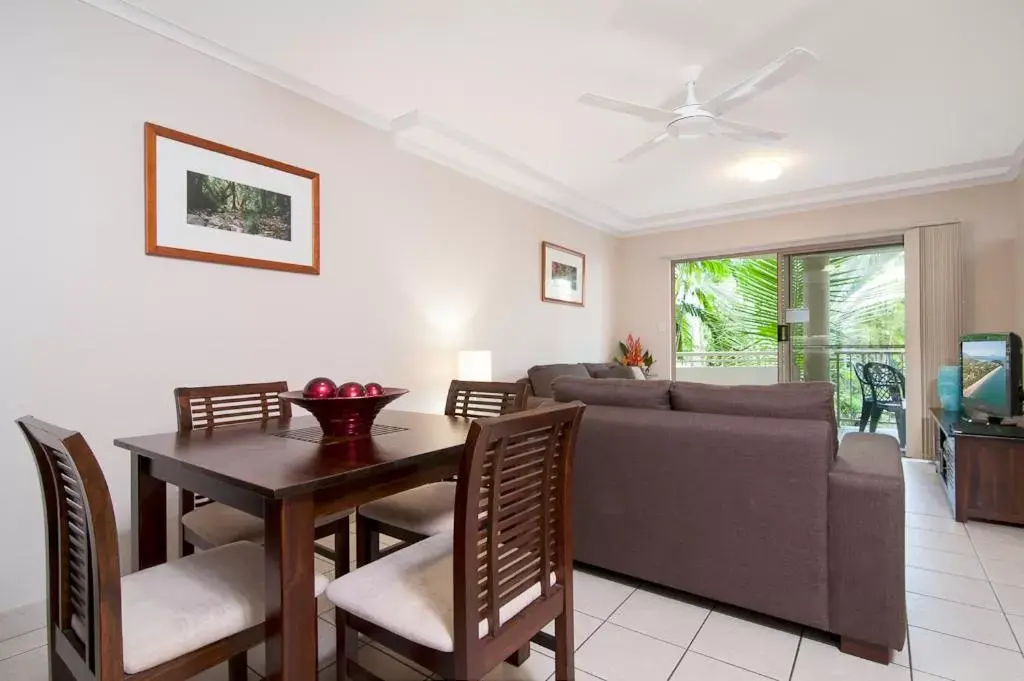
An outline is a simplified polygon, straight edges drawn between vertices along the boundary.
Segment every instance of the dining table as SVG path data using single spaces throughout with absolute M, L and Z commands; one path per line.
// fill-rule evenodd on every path
M 387 409 L 380 413 L 370 436 L 326 438 L 313 417 L 284 418 L 195 430 L 118 438 L 113 444 L 132 453 L 132 561 L 138 571 L 167 561 L 167 484 L 173 485 L 259 517 L 265 520 L 264 544 L 266 623 L 266 677 L 272 681 L 313 681 L 316 677 L 316 603 L 314 597 L 314 529 L 317 518 L 345 513 L 363 503 L 453 476 L 457 471 L 472 419 Z M 339 561 L 347 570 L 348 560 Z

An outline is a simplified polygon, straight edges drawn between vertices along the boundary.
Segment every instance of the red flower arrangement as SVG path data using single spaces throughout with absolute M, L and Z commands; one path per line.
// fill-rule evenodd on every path
M 638 337 L 636 338 L 629 334 L 625 342 L 619 341 L 619 349 L 622 356 L 614 360 L 619 364 L 625 366 L 641 368 L 645 376 L 648 376 L 651 366 L 656 362 L 649 351 L 643 345 Z

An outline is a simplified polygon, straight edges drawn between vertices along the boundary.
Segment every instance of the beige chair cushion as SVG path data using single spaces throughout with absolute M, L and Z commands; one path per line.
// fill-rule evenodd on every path
M 264 585 L 264 552 L 262 547 L 249 542 L 237 542 L 202 552 L 125 576 L 121 579 L 124 671 L 133 674 L 154 667 L 261 623 L 265 616 Z M 321 575 L 314 575 L 314 598 L 326 589 L 328 579 Z
M 262 519 L 226 505 L 214 502 L 199 507 L 183 515 L 181 523 L 203 540 L 207 546 L 219 546 L 239 541 L 263 542 L 264 523 Z
M 432 536 L 443 532 L 452 531 L 454 526 L 454 511 L 457 483 L 447 481 L 424 485 L 359 506 L 358 512 L 365 517 L 425 536 Z
M 411 545 L 345 575 L 332 582 L 327 589 L 327 596 L 338 608 L 386 629 L 408 640 L 442 652 L 451 652 L 454 648 L 454 629 L 452 532 L 445 532 Z M 539 583 L 508 603 L 499 611 L 499 622 L 504 623 L 523 610 L 542 594 Z M 490 629 L 486 619 L 479 624 L 479 636 L 486 636 Z

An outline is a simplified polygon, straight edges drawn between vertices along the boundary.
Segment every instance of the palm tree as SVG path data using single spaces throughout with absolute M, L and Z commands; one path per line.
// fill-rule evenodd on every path
M 677 351 L 742 351 L 774 348 L 777 336 L 778 312 L 778 277 L 776 257 L 757 257 L 677 262 L 675 284 Z M 836 255 L 829 258 L 830 343 L 867 345 L 884 344 L 901 345 L 904 341 L 904 261 L 902 248 Z M 803 306 L 803 258 L 793 258 L 791 300 L 794 307 Z

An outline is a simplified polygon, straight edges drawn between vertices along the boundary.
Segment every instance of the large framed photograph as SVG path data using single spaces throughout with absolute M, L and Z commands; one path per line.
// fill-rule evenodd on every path
M 319 274 L 319 177 L 316 173 L 147 122 L 145 129 L 146 169 L 146 254 L 226 264 L 313 274 Z
M 542 301 L 584 306 L 585 272 L 585 255 L 546 241 L 542 244 L 542 273 L 541 280 L 542 288 L 541 297 Z

